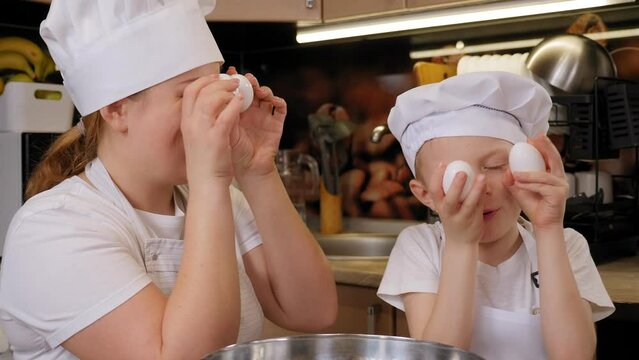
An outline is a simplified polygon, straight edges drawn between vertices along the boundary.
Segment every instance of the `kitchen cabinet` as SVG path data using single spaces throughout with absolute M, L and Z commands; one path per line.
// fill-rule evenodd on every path
M 350 333 L 365 334 L 394 335 L 394 312 L 392 307 L 377 297 L 375 288 L 363 287 L 344 285 L 338 285 L 338 302 L 339 304 L 337 320 L 335 324 L 321 332 L 328 333 Z
M 348 1 L 338 0 L 272 0 L 268 1 L 258 0 L 226 0 L 228 1 L 217 1 L 216 10 L 205 18 L 209 21 L 216 22 L 296 22 L 317 23 L 361 17 L 399 13 L 404 13 L 425 8 L 438 8 L 453 7 L 502 1 L 504 0 L 352 0 Z M 26 1 L 50 4 L 52 0 L 22 0 Z
M 218 0 L 214 11 L 205 18 L 209 21 L 266 22 L 295 22 L 299 21 L 314 22 L 320 22 L 322 19 L 322 0 L 271 0 L 267 1 L 259 0 Z M 27 1 L 50 4 L 52 0 L 22 0 Z
M 342 20 L 350 18 L 371 16 L 372 15 L 386 15 L 396 13 L 406 13 L 417 10 L 431 8 L 437 9 L 442 8 L 448 8 L 480 4 L 503 1 L 504 0 L 353 0 L 348 2 L 340 0 L 323 0 L 323 20 L 327 22 L 334 20 Z
M 205 18 L 209 21 L 273 22 L 294 22 L 298 21 L 313 22 L 320 22 L 322 18 L 322 0 L 271 0 L 267 1 L 259 0 L 225 0 L 227 1 L 217 1 L 216 10 Z
M 394 308 L 377 297 L 375 288 L 346 285 L 338 284 L 337 288 L 338 296 L 338 313 L 337 320 L 334 325 L 326 329 L 319 331 L 319 333 L 344 333 L 363 334 L 396 335 L 396 329 L 402 333 L 398 336 L 408 336 L 407 326 L 403 312 L 395 310 Z M 267 338 L 296 335 L 300 335 L 301 333 L 290 331 L 279 327 L 267 320 L 264 325 L 263 334 L 263 338 Z M 396 328 L 396 316 L 400 318 L 400 325 Z
M 395 335 L 397 336 L 410 337 L 409 329 L 408 327 L 408 323 L 404 312 L 400 310 L 396 310 L 396 317 L 395 315 L 396 323 L 396 331 Z
M 328 21 L 353 17 L 365 16 L 384 13 L 385 14 L 390 12 L 401 11 L 405 9 L 405 0 L 352 0 L 348 1 L 338 0 L 323 0 L 323 17 L 324 21 Z
M 502 1 L 504 0 L 406 0 L 406 8 L 409 9 L 428 7 L 452 7 L 473 5 L 480 4 Z

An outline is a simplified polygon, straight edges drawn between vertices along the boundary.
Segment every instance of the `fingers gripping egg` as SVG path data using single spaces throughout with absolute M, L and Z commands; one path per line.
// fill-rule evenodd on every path
M 241 108 L 242 112 L 249 108 L 253 100 L 254 95 L 251 83 L 249 81 L 246 77 L 240 74 L 229 75 L 227 74 L 220 74 L 220 79 L 226 79 L 224 80 L 236 78 L 240 81 L 238 88 L 235 90 L 235 94 L 242 93 L 243 97 L 244 95 L 243 102 Z
M 528 143 L 522 142 L 514 144 L 509 153 L 509 167 L 512 172 L 521 172 L 542 171 L 546 170 L 545 162 L 542 156 L 534 146 Z
M 465 172 L 467 175 L 466 181 L 464 185 L 460 199 L 462 202 L 470 192 L 475 176 L 475 174 L 471 166 L 466 162 L 461 160 L 457 160 L 448 164 L 444 174 L 442 184 L 444 192 L 447 193 L 455 177 L 458 172 Z

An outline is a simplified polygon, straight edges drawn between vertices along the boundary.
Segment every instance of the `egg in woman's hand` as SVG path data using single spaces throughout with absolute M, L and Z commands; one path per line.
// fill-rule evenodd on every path
M 442 184 L 444 192 L 447 193 L 451 186 L 456 174 L 459 172 L 465 172 L 467 176 L 460 198 L 461 201 L 463 201 L 469 193 L 475 178 L 475 174 L 471 166 L 466 162 L 461 160 L 457 160 L 448 164 L 445 171 L 443 178 Z
M 524 142 L 521 142 L 514 144 L 509 153 L 509 167 L 512 172 L 523 172 L 542 171 L 546 171 L 546 164 L 540 152 L 531 144 Z
M 250 81 L 244 76 L 240 74 L 235 74 L 231 75 L 225 74 L 220 74 L 220 79 L 226 80 L 235 78 L 239 80 L 239 84 L 238 88 L 233 92 L 236 94 L 241 93 L 243 96 L 243 101 L 241 107 L 242 112 L 246 111 L 251 105 L 253 100 L 254 94 Z

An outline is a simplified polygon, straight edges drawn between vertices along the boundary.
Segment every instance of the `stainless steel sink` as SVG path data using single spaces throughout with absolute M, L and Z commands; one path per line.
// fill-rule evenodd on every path
M 341 233 L 339 234 L 333 234 L 329 235 L 315 234 L 316 239 L 326 255 L 330 258 L 342 257 L 355 258 L 388 257 L 396 241 L 396 234 L 388 233 Z
M 388 219 L 366 218 L 361 218 L 343 217 L 343 233 L 373 233 L 378 234 L 385 233 L 398 235 L 404 228 L 413 225 L 419 224 L 422 222 L 411 220 Z M 314 214 L 307 214 L 307 225 L 314 231 L 318 232 L 320 228 L 320 220 L 318 215 Z

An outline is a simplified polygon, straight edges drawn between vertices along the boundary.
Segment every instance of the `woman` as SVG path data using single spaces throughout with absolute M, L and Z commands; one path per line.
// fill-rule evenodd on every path
M 241 95 L 235 95 L 236 80 L 219 80 L 221 55 L 201 13 L 210 11 L 214 2 L 198 1 L 210 6 L 202 10 L 196 0 L 130 2 L 119 0 L 97 4 L 54 1 L 40 31 L 65 79 L 65 86 L 84 119 L 55 142 L 29 182 L 28 193 L 32 196 L 15 216 L 7 234 L 0 280 L 0 316 L 16 359 L 87 359 L 198 358 L 222 346 L 260 337 L 263 314 L 278 325 L 300 331 L 313 331 L 329 326 L 336 316 L 336 291 L 333 277 L 323 253 L 291 204 L 273 164 L 286 115 L 286 103 L 248 74 L 256 98 L 248 110 L 240 115 Z M 230 185 L 234 177 L 242 192 Z

